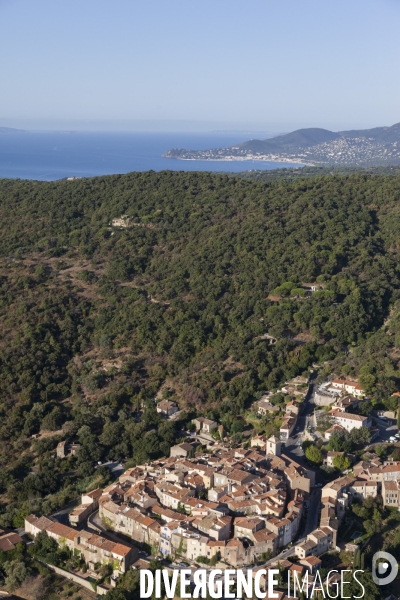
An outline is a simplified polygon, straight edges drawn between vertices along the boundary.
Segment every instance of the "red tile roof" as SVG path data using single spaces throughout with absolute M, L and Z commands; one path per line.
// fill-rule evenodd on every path
M 121 543 L 117 543 L 118 544 L 115 544 L 113 550 L 112 548 L 112 553 L 117 555 L 120 556 L 126 556 L 131 550 L 131 548 Z

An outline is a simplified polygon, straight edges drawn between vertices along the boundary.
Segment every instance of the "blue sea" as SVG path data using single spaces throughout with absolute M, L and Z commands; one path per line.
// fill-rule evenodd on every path
M 0 133 L 0 178 L 13 178 L 43 180 L 56 180 L 68 177 L 84 177 L 140 171 L 155 170 L 235 172 L 259 169 L 268 170 L 299 165 L 284 163 L 258 161 L 240 161 L 236 162 L 212 161 L 186 161 L 162 158 L 162 154 L 172 148 L 182 148 L 194 150 L 224 147 L 242 142 L 254 137 L 244 133 L 96 133 L 70 132 L 29 132 L 27 133 Z

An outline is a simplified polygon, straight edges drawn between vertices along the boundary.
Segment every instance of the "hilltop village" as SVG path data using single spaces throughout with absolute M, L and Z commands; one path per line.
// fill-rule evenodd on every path
M 129 568 L 147 568 L 151 557 L 158 557 L 171 567 L 190 565 L 194 568 L 207 565 L 223 568 L 266 568 L 278 565 L 302 575 L 308 572 L 308 584 L 311 588 L 325 552 L 338 550 L 338 531 L 350 505 L 381 496 L 384 506 L 400 509 L 400 461 L 386 460 L 366 450 L 360 461 L 351 456 L 352 466 L 324 485 L 315 481 L 316 469 L 304 462 L 302 452 L 297 461 L 286 447 L 294 430 L 298 430 L 302 412 L 307 406 L 311 389 L 306 378 L 297 377 L 286 384 L 285 390 L 295 398 L 287 406 L 279 436 L 254 435 L 247 447 L 234 447 L 227 440 L 216 442 L 211 434 L 221 429 L 215 421 L 201 417 L 194 419 L 194 438 L 171 447 L 170 457 L 126 469 L 112 485 L 83 494 L 79 505 L 68 512 L 68 526 L 51 517 L 28 515 L 25 520 L 25 533 L 34 538 L 43 533 L 82 558 L 86 574 L 76 572 L 74 576 L 98 578 L 99 565 L 111 565 L 112 573 L 109 585 L 97 585 L 97 593 L 106 593 Z M 371 417 L 350 412 L 365 401 L 363 389 L 355 380 L 335 379 L 313 390 L 312 397 L 316 409 L 324 403 L 334 424 L 325 431 L 325 440 L 340 432 L 372 427 Z M 178 408 L 174 402 L 162 400 L 157 408 L 168 419 L 173 418 Z M 275 408 L 266 395 L 257 403 L 260 414 Z M 303 424 L 302 439 L 313 439 L 313 426 Z M 345 452 L 328 452 L 326 458 L 328 466 L 338 456 L 344 456 Z M 66 452 L 65 444 L 59 443 L 59 457 Z M 358 548 L 354 542 L 345 547 L 354 552 Z M 291 556 L 296 557 L 296 562 L 288 561 Z

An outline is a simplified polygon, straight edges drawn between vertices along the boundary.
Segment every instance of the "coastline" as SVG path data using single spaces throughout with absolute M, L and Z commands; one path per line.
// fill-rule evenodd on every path
M 220 162 L 244 162 L 248 161 L 261 162 L 276 162 L 296 164 L 300 166 L 318 166 L 318 163 L 304 162 L 299 160 L 287 158 L 279 157 L 255 157 L 251 156 L 241 157 L 209 157 L 190 158 L 175 156 L 164 156 L 163 154 L 162 158 L 172 159 L 184 161 L 194 161 L 213 162 L 211 161 Z

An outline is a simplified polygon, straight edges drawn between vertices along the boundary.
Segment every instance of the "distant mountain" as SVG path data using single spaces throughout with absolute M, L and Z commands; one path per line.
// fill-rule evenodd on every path
M 357 130 L 334 132 L 320 128 L 310 128 L 302 129 L 286 134 L 263 140 L 254 139 L 234 146 L 199 151 L 182 149 L 171 149 L 162 156 L 168 158 L 176 158 L 184 160 L 264 160 L 288 162 L 296 162 L 319 165 L 362 166 L 378 166 L 390 164 L 400 164 L 400 122 L 390 127 L 381 127 L 365 130 Z
M 25 133 L 29 133 L 25 130 L 20 129 L 5 127 L 0 127 L 0 134 L 6 134 Z

